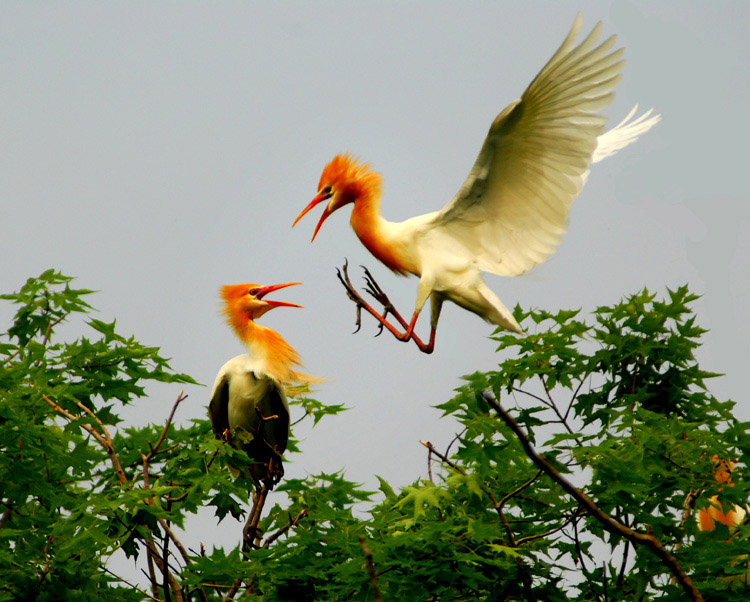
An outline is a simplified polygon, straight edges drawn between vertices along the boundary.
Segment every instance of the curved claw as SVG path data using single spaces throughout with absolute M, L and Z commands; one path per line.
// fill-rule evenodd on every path
M 425 344 L 414 334 L 413 329 L 418 315 L 416 311 L 410 324 L 399 314 L 370 272 L 365 266 L 361 266 L 365 274 L 365 280 L 366 286 L 363 290 L 369 294 L 377 301 L 383 305 L 382 315 L 368 303 L 363 298 L 354 288 L 348 274 L 348 259 L 345 257 L 345 262 L 341 269 L 336 268 L 337 276 L 344 287 L 348 297 L 356 304 L 356 327 L 352 334 L 359 332 L 361 325 L 361 311 L 365 308 L 378 322 L 378 332 L 374 336 L 380 336 L 385 328 L 389 330 L 397 340 L 404 341 L 414 340 L 420 350 L 426 353 L 431 353 L 434 346 L 434 328 L 429 343 Z M 390 313 L 406 332 L 399 332 L 397 327 L 386 320 Z

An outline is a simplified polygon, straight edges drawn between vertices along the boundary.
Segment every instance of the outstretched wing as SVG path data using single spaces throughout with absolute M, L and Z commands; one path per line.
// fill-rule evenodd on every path
M 579 14 L 565 41 L 519 99 L 501 112 L 493 123 L 468 178 L 452 201 L 436 215 L 433 225 L 465 247 L 477 260 L 479 269 L 501 275 L 519 275 L 543 261 L 554 251 L 567 227 L 569 208 L 583 186 L 599 137 L 603 132 L 606 118 L 596 113 L 611 102 L 614 89 L 621 77 L 623 49 L 612 51 L 615 35 L 598 45 L 601 28 L 600 22 L 580 44 L 575 44 L 582 20 Z

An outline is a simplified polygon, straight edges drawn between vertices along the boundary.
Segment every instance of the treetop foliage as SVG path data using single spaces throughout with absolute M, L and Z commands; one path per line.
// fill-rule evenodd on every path
M 611 306 L 598 307 L 587 323 L 577 311 L 514 310 L 516 319 L 528 329 L 525 337 L 497 332 L 498 370 L 468 375 L 449 401 L 436 400 L 436 407 L 457 424 L 455 439 L 438 445 L 423 440 L 429 474 L 396 491 L 380 476 L 378 491 L 366 491 L 337 472 L 283 480 L 273 493 L 257 490 L 243 476 L 235 480 L 226 468 L 247 466 L 248 456 L 213 438 L 207 417 L 180 418 L 181 385 L 195 382 L 187 375 L 174 372 L 158 350 L 118 334 L 116 325 L 90 317 L 89 290 L 70 288 L 70 278 L 50 269 L 0 300 L 17 305 L 16 317 L 0 340 L 0 600 L 247 600 L 550 601 L 748 600 L 749 527 L 743 518 L 723 521 L 732 509 L 744 512 L 748 497 L 748 425 L 733 417 L 734 402 L 714 399 L 707 386 L 717 374 L 700 369 L 694 355 L 704 334 L 689 306 L 697 298 L 683 286 L 661 298 L 645 290 Z M 173 384 L 175 402 L 168 422 L 135 428 L 119 422 L 122 404 L 146 404 L 149 380 Z M 185 545 L 183 530 L 197 515 L 237 523 L 237 540 Z M 344 410 L 341 405 L 318 402 L 304 389 L 290 392 L 296 419 L 317 422 Z M 136 583 L 119 576 L 110 558 L 121 550 L 144 570 Z M 82 318 L 88 334 L 72 341 L 58 340 L 56 329 L 63 321 Z M 712 516 L 711 529 L 699 528 L 697 515 Z M 299 453 L 299 444 L 293 441 L 287 453 Z

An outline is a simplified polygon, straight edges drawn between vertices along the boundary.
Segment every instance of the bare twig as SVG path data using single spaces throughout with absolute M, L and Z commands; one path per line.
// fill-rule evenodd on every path
M 466 432 L 467 428 L 464 428 L 461 432 L 456 434 L 448 445 L 444 454 L 446 457 L 449 456 L 450 450 L 454 443 L 459 440 L 460 437 Z
M 518 546 L 507 518 L 502 511 L 502 506 L 507 500 L 499 503 L 492 492 L 487 491 L 488 495 L 500 519 L 506 534 L 510 547 L 515 548 Z M 533 602 L 533 594 L 531 589 L 532 583 L 531 579 L 521 558 L 517 558 L 516 563 L 519 575 L 523 585 L 526 599 Z M 426 447 L 440 459 L 462 475 L 467 474 L 463 470 L 454 463 L 443 454 L 437 451 L 431 443 L 421 440 L 420 443 Z M 517 493 L 532 483 L 537 478 L 538 474 L 531 481 L 517 489 L 513 494 Z
M 467 473 L 463 470 L 453 462 L 446 456 L 438 451 L 436 449 L 429 441 L 420 440 L 420 443 L 428 449 L 431 453 L 435 455 L 439 458 L 445 463 L 452 468 L 464 476 Z
M 574 547 L 575 550 L 584 572 L 588 572 L 585 561 L 582 548 L 580 543 L 580 539 L 578 531 L 578 521 L 573 521 Z
M 545 391 L 550 403 L 550 407 L 566 429 L 571 434 L 576 435 L 574 439 L 579 446 L 583 445 L 576 432 L 569 426 L 565 417 L 560 412 L 543 377 L 540 374 L 540 379 L 542 382 Z
M 625 575 L 625 570 L 627 565 L 628 557 L 629 550 L 632 544 L 626 540 L 624 546 L 622 561 L 620 570 L 617 578 L 616 585 L 618 589 L 621 588 Z
M 279 529 L 273 534 L 267 537 L 263 545 L 264 548 L 268 548 L 271 544 L 290 529 L 294 527 L 299 521 L 307 515 L 309 509 L 302 509 L 294 518 L 290 520 L 288 524 L 283 527 Z
M 90 425 L 81 422 L 81 426 L 94 437 L 108 454 L 111 463 L 118 479 L 122 485 L 126 485 L 127 481 L 125 474 L 113 447 L 112 440 L 106 428 L 103 424 L 93 412 L 78 400 L 74 400 L 77 405 L 82 408 L 98 422 L 104 431 L 100 433 Z M 51 400 L 46 394 L 42 394 L 42 399 L 52 407 L 57 412 L 73 422 L 78 418 Z
M 42 346 L 46 346 L 49 341 L 51 334 L 52 330 L 55 326 L 63 321 L 67 317 L 67 313 L 66 315 L 60 316 L 57 320 L 48 323 L 42 343 Z
M 519 547 L 528 542 L 538 539 L 546 537 L 563 529 L 569 524 L 571 523 L 574 517 L 572 516 L 555 528 L 554 528 L 541 533 L 531 535 L 522 537 L 516 540 L 516 545 Z
M 506 502 L 534 483 L 542 473 L 540 469 L 532 478 L 518 486 L 518 487 L 507 494 L 496 504 L 496 508 L 502 508 Z
M 243 537 L 242 550 L 243 554 L 247 554 L 251 549 L 259 547 L 260 537 L 258 525 L 267 496 L 272 486 L 271 479 L 264 480 L 260 491 L 254 494 L 253 501 L 247 520 L 243 528 Z M 228 601 L 233 599 L 242 584 L 243 578 L 238 576 L 234 581 L 223 600 Z
M 184 394 L 184 391 L 180 391 L 179 395 L 174 403 L 170 414 L 167 420 L 159 438 L 155 446 L 152 447 L 148 457 L 151 458 L 158 453 L 158 451 L 165 438 L 173 419 L 179 404 L 186 399 L 188 396 Z
M 362 551 L 365 558 L 371 587 L 373 592 L 374 600 L 377 602 L 382 602 L 382 598 L 378 588 L 372 553 L 367 545 L 366 540 L 360 536 L 357 538 L 359 539 Z
M 175 602 L 184 602 L 184 599 L 180 585 L 170 570 L 169 565 L 165 563 L 160 554 L 153 541 L 154 540 L 144 539 L 143 542 L 147 549 L 148 553 L 164 576 L 175 599 Z
M 662 562 L 673 575 L 686 593 L 693 602 L 703 602 L 703 597 L 673 555 L 665 549 L 656 537 L 650 532 L 644 534 L 627 527 L 604 512 L 584 493 L 574 486 L 550 464 L 536 452 L 521 428 L 490 393 L 484 392 L 483 397 L 520 441 L 527 455 L 533 463 L 556 483 L 567 493 L 577 501 L 584 511 L 600 523 L 604 529 L 611 533 L 625 538 L 635 544 L 641 544 L 649 548 Z
M 564 415 L 566 421 L 575 401 L 576 400 L 581 389 L 585 381 L 586 380 L 581 380 L 579 383 L 570 400 L 568 406 Z
M 431 464 L 432 466 L 432 450 L 429 446 L 428 448 L 427 465 L 428 477 L 429 481 L 434 485 L 434 481 L 433 478 Z
M 101 569 L 114 577 L 119 581 L 124 583 L 142 595 L 156 602 L 161 602 L 160 599 L 139 588 L 139 587 L 113 572 L 105 566 L 101 565 Z
M 609 602 L 608 588 L 607 585 L 607 566 L 606 562 L 602 562 L 602 575 L 603 589 L 605 602 Z

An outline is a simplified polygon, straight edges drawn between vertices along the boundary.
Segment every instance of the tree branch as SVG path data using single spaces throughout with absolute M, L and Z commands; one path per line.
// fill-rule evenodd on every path
M 452 468 L 461 474 L 466 475 L 465 471 L 460 468 L 445 455 L 437 451 L 435 447 L 428 441 L 420 440 L 420 443 L 428 449 L 431 453 L 435 455 L 439 458 L 445 463 Z
M 167 420 L 159 438 L 155 446 L 152 447 L 148 456 L 149 459 L 159 452 L 158 451 L 166 436 L 168 430 L 171 424 L 179 404 L 186 399 L 188 396 L 184 394 L 184 391 L 180 391 L 179 395 L 174 403 L 170 414 Z
M 526 435 L 520 427 L 491 394 L 485 391 L 483 397 L 520 441 L 527 455 L 533 463 L 556 483 L 567 493 L 577 501 L 584 511 L 600 523 L 604 529 L 613 534 L 623 537 L 634 544 L 642 544 L 651 550 L 669 570 L 686 593 L 693 602 L 704 602 L 703 597 L 673 555 L 665 549 L 652 533 L 640 533 L 620 523 L 604 512 L 584 493 L 574 486 L 543 458 L 537 454 Z
M 383 602 L 377 583 L 375 570 L 374 567 L 373 557 L 364 537 L 358 536 L 362 551 L 365 557 L 370 583 L 372 589 L 375 602 Z
M 263 545 L 264 548 L 268 548 L 272 543 L 282 535 L 295 526 L 300 520 L 306 516 L 308 512 L 307 507 L 301 511 L 286 525 L 278 530 L 273 534 L 267 537 Z
M 125 474 L 113 447 L 112 440 L 103 424 L 93 412 L 78 400 L 74 400 L 77 405 L 82 408 L 98 422 L 102 428 L 103 434 L 99 432 L 90 425 L 81 422 L 81 427 L 94 437 L 107 453 L 117 477 L 121 484 L 125 485 L 127 481 Z M 50 399 L 46 394 L 42 394 L 42 399 L 52 407 L 57 412 L 71 421 L 76 421 L 78 417 L 69 412 Z
M 264 480 L 260 491 L 254 495 L 253 504 L 249 513 L 248 518 L 243 528 L 243 534 L 242 553 L 247 554 L 250 549 L 259 547 L 260 537 L 258 533 L 258 525 L 267 496 L 271 488 L 271 479 Z M 227 601 L 233 599 L 242 584 L 242 577 L 238 577 L 234 581 L 231 587 L 223 600 Z

